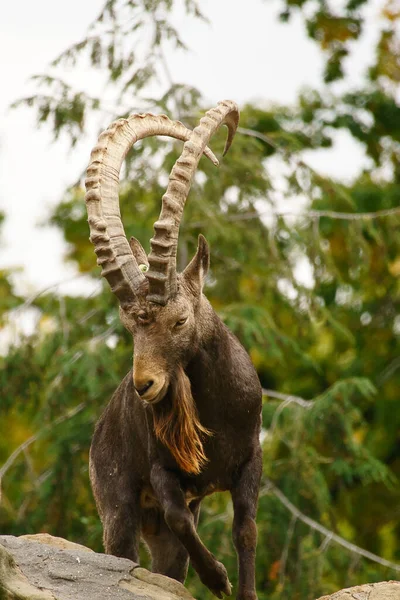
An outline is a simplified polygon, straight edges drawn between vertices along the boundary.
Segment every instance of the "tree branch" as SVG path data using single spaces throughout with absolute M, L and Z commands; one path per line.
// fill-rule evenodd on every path
M 229 222 L 237 222 L 255 219 L 268 215 L 276 219 L 282 217 L 291 217 L 317 219 L 325 217 L 337 220 L 355 221 L 370 220 L 378 219 L 393 216 L 400 215 L 400 207 L 389 208 L 373 212 L 364 212 L 356 213 L 340 212 L 329 210 L 308 210 L 297 213 L 289 211 L 277 211 L 273 210 L 257 211 L 232 215 L 224 215 L 223 220 Z M 195 228 L 208 224 L 206 221 L 198 221 L 185 226 L 190 229 Z
M 365 558 L 400 573 L 400 565 L 387 560 L 346 540 L 304 514 L 269 480 L 266 485 L 261 489 L 260 496 L 265 495 L 272 492 L 278 499 L 289 511 L 297 519 L 301 521 L 314 530 L 318 531 L 327 538 L 329 542 L 334 542 L 345 548 L 352 553 Z
M 80 404 L 59 417 L 52 422 L 46 425 L 35 434 L 30 437 L 14 450 L 0 469 L 0 501 L 1 499 L 1 490 L 2 480 L 4 476 L 21 452 L 25 452 L 28 447 L 35 442 L 51 428 L 58 425 L 67 420 L 71 419 L 85 408 L 86 403 L 80 403 Z
M 281 588 L 283 589 L 285 582 L 285 576 L 287 560 L 291 542 L 293 537 L 294 532 L 297 520 L 297 516 L 292 514 L 292 518 L 287 533 L 285 545 L 283 549 L 280 561 L 279 577 Z
M 263 388 L 262 393 L 273 398 L 285 401 L 288 404 L 295 403 L 304 408 L 308 410 L 314 405 L 314 401 L 310 400 L 305 400 L 302 398 L 297 396 L 285 394 L 283 393 L 277 392 L 273 390 Z
M 308 410 L 314 405 L 314 401 L 308 400 L 304 400 L 303 398 L 296 396 L 284 394 L 276 391 L 263 388 L 262 391 L 263 395 L 278 399 L 283 401 L 276 409 L 274 412 L 269 429 L 265 430 L 267 435 L 270 437 L 273 435 L 277 426 L 279 417 L 285 408 L 291 404 L 294 403 Z

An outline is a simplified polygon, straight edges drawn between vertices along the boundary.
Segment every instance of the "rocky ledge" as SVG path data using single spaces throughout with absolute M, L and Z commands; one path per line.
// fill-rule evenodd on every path
M 0 536 L 0 600 L 194 600 L 188 591 L 179 583 L 167 577 L 151 573 L 127 559 L 96 553 L 85 547 L 45 534 L 29 536 Z
M 319 600 L 400 600 L 400 581 L 386 581 L 388 582 L 383 582 L 371 584 L 367 584 L 346 589 L 341 590 L 331 595 L 319 598 Z

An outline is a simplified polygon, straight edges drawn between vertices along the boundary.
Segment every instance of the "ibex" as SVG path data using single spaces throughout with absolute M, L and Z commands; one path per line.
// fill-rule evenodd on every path
M 218 597 L 231 594 L 231 586 L 225 568 L 203 544 L 196 531 L 201 500 L 212 492 L 230 490 L 234 508 L 233 539 L 238 555 L 239 571 L 238 600 L 256 600 L 255 579 L 255 560 L 257 533 L 255 520 L 262 465 L 259 437 L 261 422 L 261 387 L 255 370 L 245 350 L 216 314 L 201 290 L 209 267 L 209 249 L 205 238 L 199 235 L 197 253 L 182 273 L 177 273 L 176 261 L 179 226 L 192 178 L 203 153 L 219 164 L 207 145 L 211 137 L 223 123 L 228 127 L 228 135 L 224 153 L 229 149 L 240 118 L 237 107 L 232 101 L 223 101 L 208 112 L 193 131 L 163 115 L 135 115 L 116 121 L 102 134 L 92 153 L 86 181 L 86 198 L 90 235 L 102 270 L 120 304 L 120 318 L 134 339 L 133 367 L 119 386 L 96 426 L 90 453 L 90 479 L 104 530 L 104 545 L 107 553 L 137 561 L 140 536 L 145 540 L 152 556 L 152 570 L 184 582 L 190 560 L 202 582 Z M 136 141 L 152 135 L 168 136 L 185 141 L 182 153 L 172 169 L 148 257 L 139 241 L 133 238 L 128 243 L 121 221 L 118 196 L 119 171 L 127 151 Z

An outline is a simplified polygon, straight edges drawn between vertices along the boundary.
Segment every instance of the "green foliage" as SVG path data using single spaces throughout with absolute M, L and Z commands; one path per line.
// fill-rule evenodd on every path
M 9 311 L 15 308 L 21 303 L 21 299 L 16 295 L 13 292 L 10 276 L 12 275 L 12 271 L 8 269 L 0 269 L 0 326 L 4 326 L 4 319 L 8 311 Z M 0 230 L 4 221 L 4 215 L 0 210 Z
M 50 125 L 56 140 L 62 132 L 67 135 L 73 147 L 86 128 L 88 118 L 99 111 L 108 109 L 108 102 L 115 102 L 121 117 L 121 106 L 129 106 L 130 113 L 135 108 L 139 113 L 159 108 L 179 114 L 193 108 L 194 99 L 199 92 L 183 84 L 177 84 L 171 81 L 164 53 L 171 49 L 188 50 L 173 23 L 172 13 L 177 3 L 172 0 L 107 0 L 97 17 L 88 28 L 87 36 L 64 51 L 52 61 L 48 73 L 33 76 L 32 80 L 46 92 L 19 99 L 13 104 L 14 108 L 23 105 L 36 108 L 38 125 L 45 123 Z M 100 78 L 105 76 L 111 93 L 105 101 L 102 96 L 91 96 L 87 91 L 74 89 L 72 85 L 58 76 L 61 67 L 75 68 L 79 63 L 99 72 Z M 185 8 L 187 15 L 197 19 L 206 20 L 196 0 L 185 0 Z M 167 90 L 158 98 L 152 98 L 153 83 L 166 82 Z M 134 97 L 137 106 L 131 105 Z
M 345 76 L 343 63 L 350 51 L 352 42 L 357 41 L 362 33 L 365 17 L 362 9 L 368 4 L 368 0 L 350 0 L 339 7 L 337 2 L 322 0 L 316 2 L 309 0 L 282 0 L 283 8 L 280 14 L 281 22 L 288 22 L 294 12 L 298 11 L 303 19 L 308 36 L 319 45 L 326 58 L 324 77 L 325 83 L 331 83 Z
M 178 262 L 182 269 L 195 251 L 198 233 L 206 233 L 213 259 L 206 292 L 216 310 L 248 349 L 265 390 L 263 409 L 264 472 L 258 517 L 257 587 L 260 600 L 308 600 L 357 583 L 393 578 L 394 570 L 361 557 L 314 527 L 313 522 L 392 562 L 400 561 L 399 480 L 400 413 L 397 407 L 400 382 L 400 246 L 399 110 L 395 94 L 398 81 L 398 11 L 387 1 L 382 16 L 384 26 L 362 85 L 333 93 L 330 85 L 301 93 L 295 106 L 244 105 L 236 141 L 218 169 L 202 158 L 181 226 Z M 101 550 L 101 532 L 88 481 L 88 450 L 95 421 L 119 382 L 131 366 L 132 341 L 119 322 L 116 301 L 105 287 L 88 297 L 66 297 L 48 291 L 23 306 L 35 308 L 39 316 L 36 333 L 11 347 L 0 359 L 0 478 L 2 486 L 0 528 L 5 534 L 46 530 Z M 194 127 L 205 107 L 200 92 L 170 79 L 166 57 L 172 49 L 185 47 L 173 24 L 174 0 L 107 1 L 85 39 L 65 51 L 53 62 L 49 73 L 35 79 L 47 92 L 19 101 L 35 107 L 39 121 L 51 126 L 55 137 L 65 132 L 75 144 L 94 113 L 104 109 L 103 101 L 65 83 L 57 74 L 58 66 L 78 67 L 82 60 L 103 74 L 118 106 L 114 116 L 124 116 L 125 108 L 164 111 Z M 174 141 L 148 139 L 128 153 L 120 200 L 126 234 L 139 238 L 147 249 L 169 173 L 182 147 Z M 279 0 L 283 22 L 296 10 L 326 58 L 324 78 L 328 84 L 345 75 L 345 60 L 362 33 L 368 0 L 349 0 L 338 9 L 331 1 Z M 68 245 L 67 256 L 86 277 L 100 278 L 88 236 L 82 181 L 71 187 L 48 220 L 61 230 Z M 348 185 L 323 176 L 307 165 L 303 151 L 330 149 L 340 128 L 360 143 L 372 167 Z M 201 538 L 226 566 L 235 585 L 236 559 L 231 540 L 232 507 L 226 493 L 205 500 L 199 527 Z M 6 324 L 21 301 L 13 292 L 8 273 L 0 274 L 0 319 Z M 300 198 L 305 206 L 298 216 L 283 214 L 282 201 Z M 196 598 L 210 597 L 191 570 L 187 584 Z M 185 0 L 189 18 L 204 18 L 194 0 Z M 220 131 L 211 144 L 217 155 L 222 153 L 224 135 Z M 159 97 L 150 97 L 156 80 L 163 83 Z M 272 172 L 277 164 L 283 172 L 278 179 Z M 300 271 L 309 273 L 306 284 Z

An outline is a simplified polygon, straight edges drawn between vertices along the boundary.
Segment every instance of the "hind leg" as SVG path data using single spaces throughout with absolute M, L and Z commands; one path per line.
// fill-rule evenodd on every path
M 150 513 L 144 516 L 143 520 L 142 535 L 150 550 L 152 561 L 152 572 L 159 573 L 168 576 L 182 583 L 185 581 L 189 563 L 189 556 L 187 551 L 172 531 L 168 527 L 162 514 L 157 510 L 157 518 L 154 517 L 154 513 L 151 515 L 152 527 L 146 527 L 145 521 L 149 522 Z M 190 506 L 197 527 L 200 507 L 200 501 L 193 501 Z

